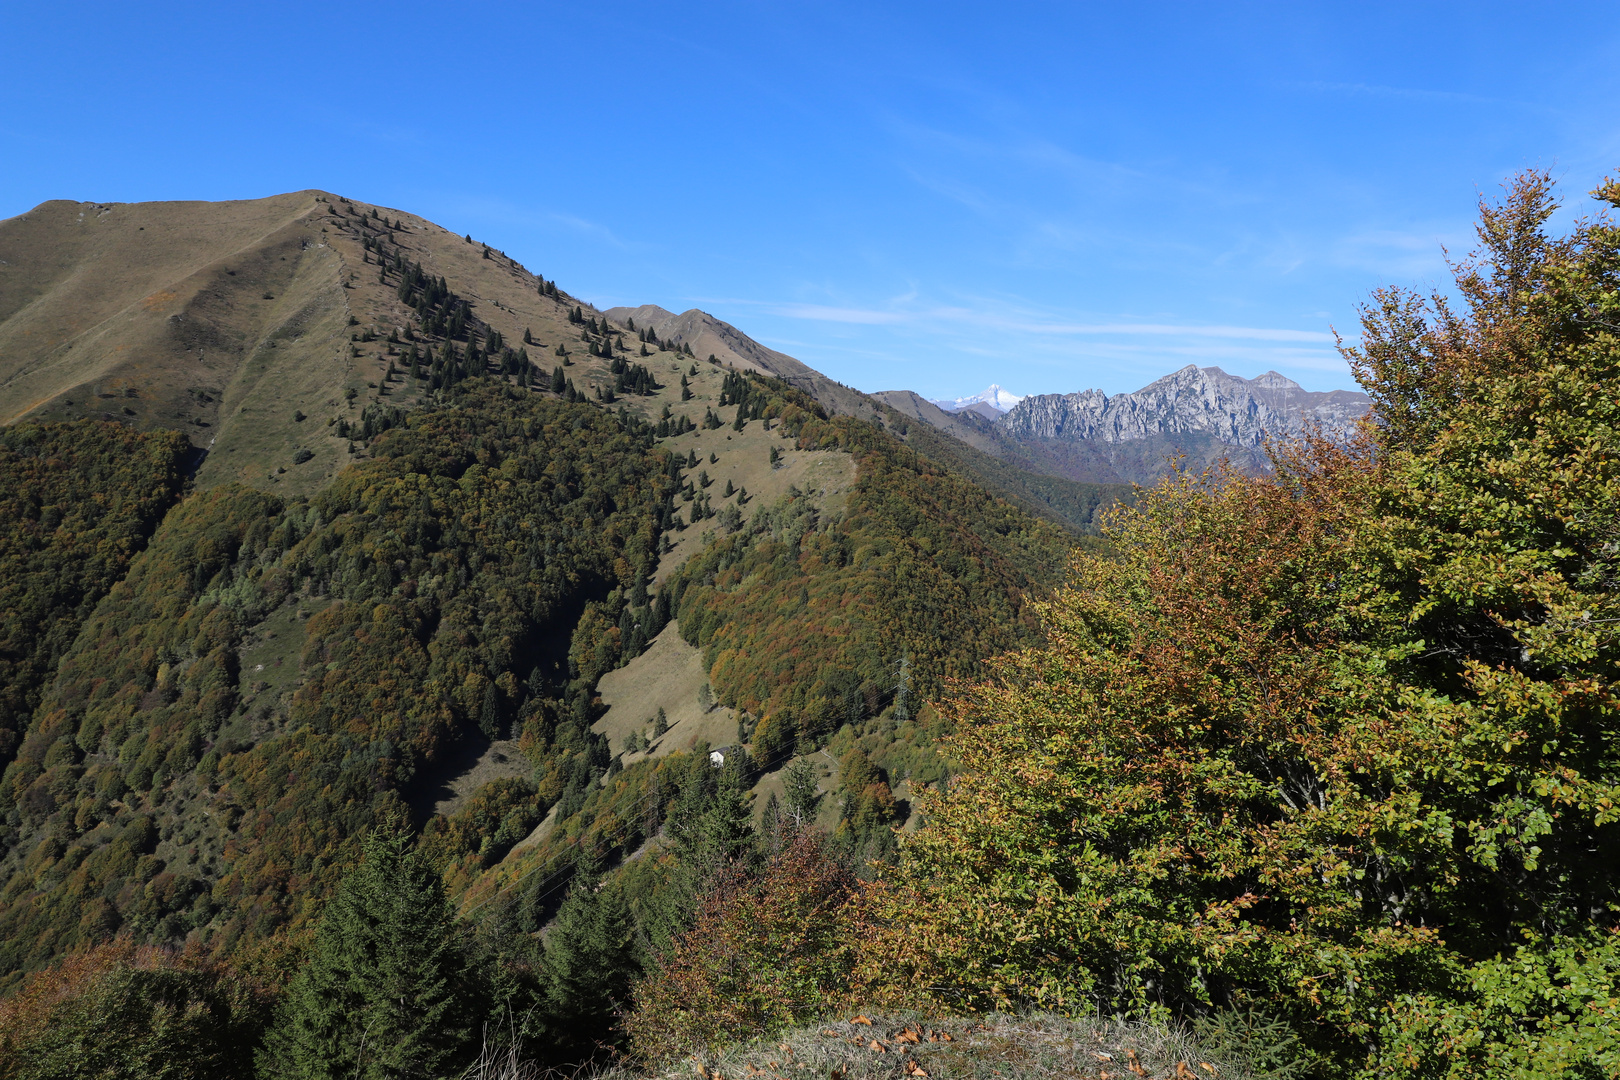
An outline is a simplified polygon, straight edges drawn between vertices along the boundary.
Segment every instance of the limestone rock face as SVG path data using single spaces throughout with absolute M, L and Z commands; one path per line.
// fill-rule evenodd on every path
M 1314 422 L 1328 437 L 1345 438 L 1370 405 L 1367 395 L 1350 391 L 1310 392 L 1274 371 L 1251 380 L 1227 374 L 1218 367 L 1201 368 L 1189 365 L 1133 393 L 1109 396 L 1098 390 L 1028 396 L 996 421 L 996 427 L 1015 440 L 1116 443 L 1180 436 L 1201 436 L 1229 446 L 1255 451 L 1267 439 L 1302 435 Z

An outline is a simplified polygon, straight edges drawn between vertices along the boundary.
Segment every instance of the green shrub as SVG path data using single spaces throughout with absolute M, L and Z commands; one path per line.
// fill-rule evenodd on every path
M 227 966 L 195 955 L 118 943 L 75 954 L 58 967 L 32 975 L 19 993 L 0 1006 L 0 1080 L 49 1080 L 81 1076 L 113 1080 L 211 1080 L 220 1076 L 251 1076 L 253 1054 L 269 1016 L 272 1000 L 267 989 Z

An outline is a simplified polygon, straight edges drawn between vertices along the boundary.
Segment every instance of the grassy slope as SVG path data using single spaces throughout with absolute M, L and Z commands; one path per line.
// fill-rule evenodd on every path
M 384 378 L 389 358 L 385 341 L 356 345 L 351 337 L 372 328 L 382 337 L 411 318 L 390 284 L 380 284 L 361 237 L 384 235 L 373 209 L 403 226 L 391 235 L 394 246 L 472 303 L 475 315 L 515 344 L 530 327 L 547 347 L 576 336 L 565 320 L 572 299 L 539 296 L 536 277 L 513 262 L 413 215 L 310 190 L 258 200 L 217 203 L 87 204 L 52 201 L 0 224 L 0 398 L 0 422 L 102 416 L 143 428 L 176 428 L 208 455 L 196 478 L 203 487 L 233 481 L 286 494 L 307 494 L 322 486 L 352 458 L 327 423 L 339 415 L 355 416 L 371 400 L 408 405 L 415 395 Z M 295 467 L 290 458 L 302 446 L 315 458 Z

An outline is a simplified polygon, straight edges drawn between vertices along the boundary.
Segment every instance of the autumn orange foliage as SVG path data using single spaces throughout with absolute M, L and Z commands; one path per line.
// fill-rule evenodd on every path
M 830 855 L 824 834 L 808 828 L 793 834 L 760 874 L 733 871 L 716 881 L 702 902 L 694 927 L 676 940 L 670 953 L 634 991 L 634 1009 L 626 1022 L 632 1050 L 647 1061 L 659 1061 L 812 1019 L 842 1005 L 856 944 L 847 933 L 847 907 L 855 894 L 856 879 Z

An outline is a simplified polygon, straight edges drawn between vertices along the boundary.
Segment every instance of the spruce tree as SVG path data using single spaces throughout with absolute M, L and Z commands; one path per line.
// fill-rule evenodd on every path
M 784 788 L 784 817 L 800 827 L 813 823 L 817 814 L 821 797 L 814 768 L 810 762 L 800 760 L 790 765 L 783 774 Z
M 457 924 L 438 874 L 418 855 L 402 827 L 375 829 L 366 840 L 362 862 L 345 877 L 322 917 L 309 960 L 292 983 L 259 1059 L 260 1073 L 268 1077 L 307 1080 L 432 1078 L 457 1070 L 465 1063 L 477 1032 L 482 997 L 466 965 L 464 932 Z
M 572 887 L 546 934 L 544 958 L 549 981 L 547 1003 L 555 1050 L 563 1060 L 580 1060 L 611 1039 L 617 1008 L 628 1000 L 630 983 L 636 972 L 630 911 L 621 887 L 614 885 L 603 886 L 594 860 L 586 859 L 576 872 Z
M 725 763 L 716 772 L 713 798 L 703 813 L 693 824 L 688 834 L 685 855 L 706 881 L 720 870 L 745 859 L 750 852 L 752 839 L 751 812 L 746 800 L 749 783 L 749 764 L 746 752 L 739 746 L 726 751 Z

